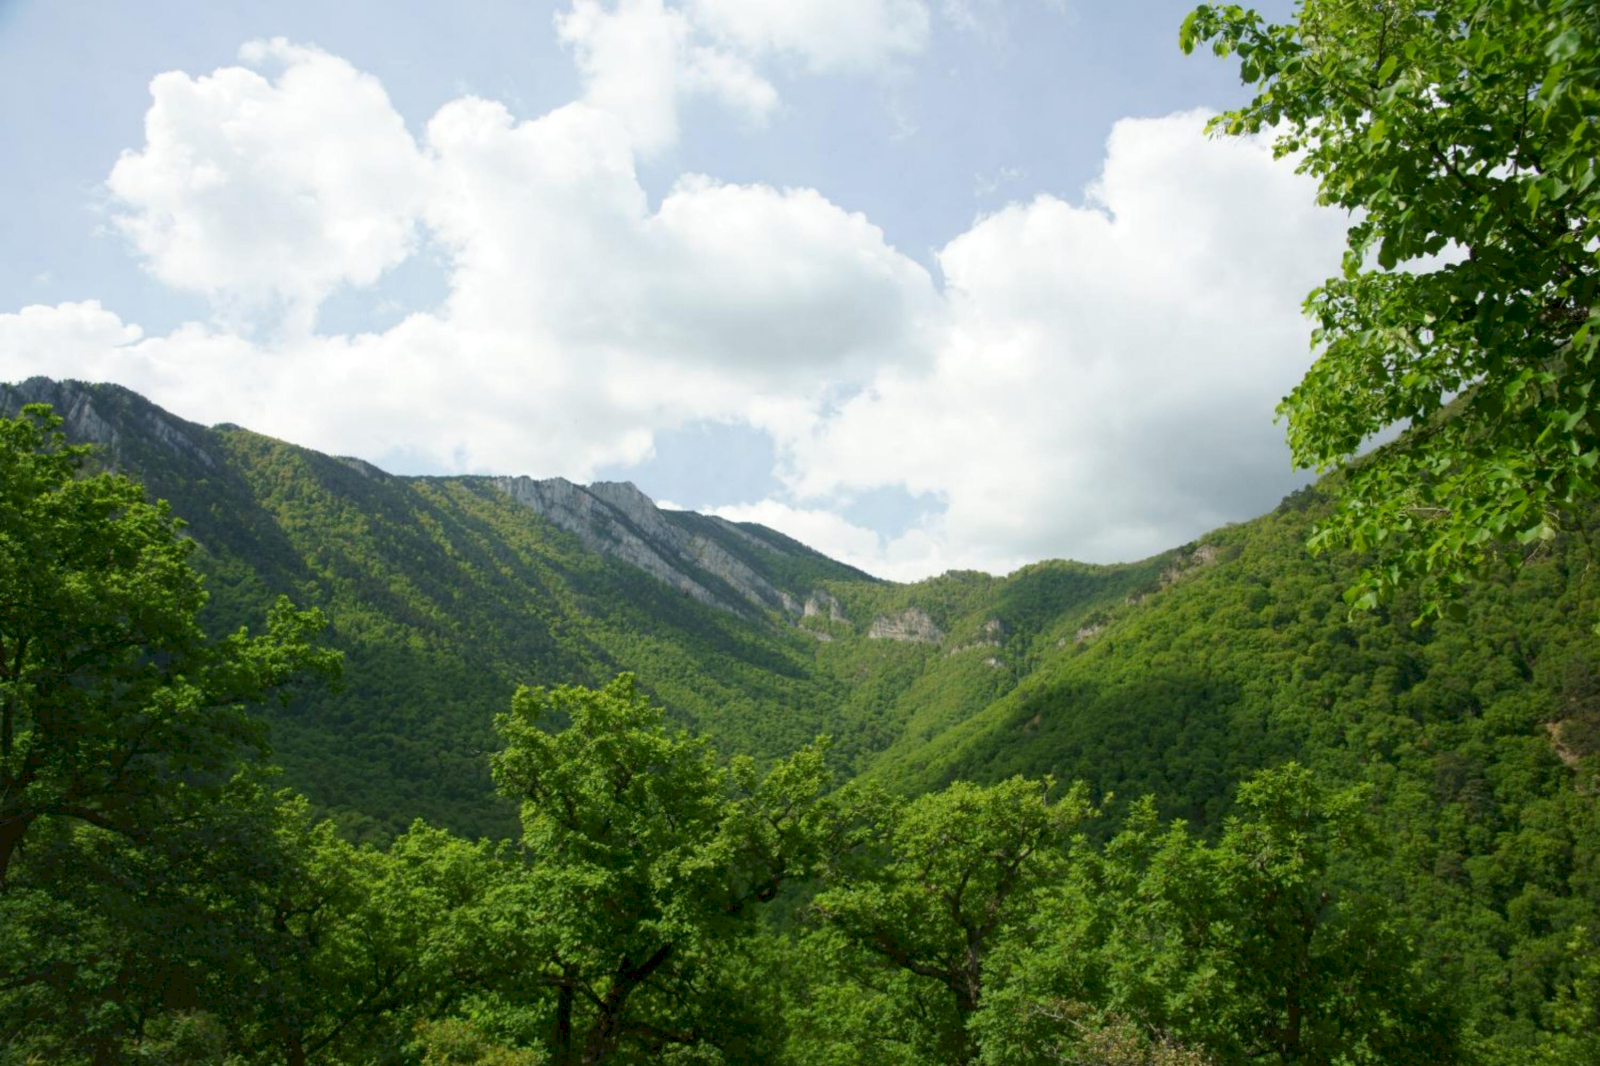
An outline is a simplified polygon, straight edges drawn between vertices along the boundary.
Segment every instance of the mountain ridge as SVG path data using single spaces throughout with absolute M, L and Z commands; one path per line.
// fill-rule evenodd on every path
M 575 533 L 587 548 L 625 560 L 707 605 L 739 613 L 775 613 L 799 618 L 804 601 L 781 589 L 718 541 L 734 536 L 759 551 L 793 554 L 796 548 L 855 580 L 875 580 L 865 572 L 836 562 L 772 529 L 692 512 L 665 512 L 630 481 L 578 484 L 563 477 L 535 478 L 525 475 L 455 475 L 464 478 L 479 478 L 562 528 Z M 13 414 L 25 403 L 48 402 L 62 415 L 69 437 L 107 449 L 115 464 L 125 434 L 95 406 L 109 399 L 131 407 L 141 429 L 152 438 L 215 468 L 217 462 L 198 439 L 208 429 L 174 415 L 125 387 L 35 377 L 13 385 L 0 385 L 0 413 Z M 390 473 L 368 461 L 351 456 L 329 456 L 367 477 L 407 480 L 413 476 Z M 229 422 L 209 428 L 251 432 Z M 707 526 L 723 536 L 709 535 Z
M 1464 602 L 1468 622 L 1415 625 L 1405 598 L 1374 614 L 1350 615 L 1339 594 L 1361 566 L 1357 557 L 1307 555 L 1305 535 L 1331 502 L 1319 485 L 1295 493 L 1273 511 L 1139 563 L 1107 567 L 1061 561 L 1035 563 L 1003 578 L 960 570 L 909 585 L 875 580 L 766 528 L 657 508 L 633 486 L 472 477 L 405 478 L 231 427 L 199 428 L 120 388 L 38 382 L 0 389 L 0 410 L 34 398 L 57 401 L 75 434 L 95 433 L 190 525 L 213 598 L 207 613 L 214 631 L 251 623 L 278 592 L 330 615 L 330 641 L 348 656 L 351 690 L 270 712 L 279 759 L 314 800 L 381 835 L 420 815 L 471 832 L 508 833 L 512 816 L 493 798 L 481 754 L 493 741 L 489 724 L 518 684 L 598 683 L 629 670 L 680 724 L 714 737 L 721 748 L 770 760 L 827 732 L 838 771 L 916 793 L 956 779 L 995 780 L 1018 772 L 1089 781 L 1096 795 L 1167 797 L 1165 813 L 1213 826 L 1229 809 L 1233 784 L 1258 767 L 1297 757 L 1352 775 L 1367 772 L 1356 736 L 1428 728 L 1431 699 L 1452 714 L 1501 715 L 1547 784 L 1583 772 L 1600 739 L 1600 646 L 1581 620 L 1595 613 L 1579 538 L 1473 590 Z M 575 506 L 528 505 L 552 490 Z M 660 577 L 626 557 L 647 548 Z

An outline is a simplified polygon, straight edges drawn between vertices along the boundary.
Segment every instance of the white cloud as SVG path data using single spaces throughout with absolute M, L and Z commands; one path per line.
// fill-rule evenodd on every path
M 106 182 L 120 210 L 115 223 L 130 238 L 154 275 L 172 287 L 208 295 L 229 315 L 250 315 L 272 304 L 286 310 L 291 327 L 308 329 L 318 303 L 341 283 L 368 285 L 411 252 L 424 175 L 418 150 L 378 81 L 325 52 L 277 40 L 244 45 L 240 58 L 253 66 L 282 65 L 275 81 L 245 67 L 229 67 L 195 79 L 174 70 L 151 81 L 152 105 L 146 115 L 144 149 L 122 154 Z
M 746 58 L 711 47 L 695 46 L 687 59 L 685 80 L 689 91 L 710 95 L 741 113 L 754 125 L 764 124 L 779 103 L 777 91 Z
M 689 10 L 695 21 L 725 43 L 754 54 L 778 54 L 799 58 L 812 72 L 879 72 L 924 49 L 929 35 L 930 20 L 927 5 L 920 0 L 689 0 Z
M 735 419 L 750 410 L 807 409 L 827 390 L 865 378 L 879 359 L 915 360 L 928 346 L 920 336 L 939 315 L 939 298 L 927 271 L 890 248 L 877 228 L 812 191 L 729 185 L 687 177 L 653 210 L 635 175 L 634 137 L 616 115 L 585 102 L 520 123 L 499 103 L 466 97 L 447 104 L 429 121 L 419 158 L 418 216 L 447 260 L 448 296 L 436 311 L 412 315 L 381 333 L 322 337 L 299 329 L 249 336 L 220 321 L 149 340 L 97 305 L 34 308 L 1 318 L 0 377 L 71 374 L 122 381 L 190 418 L 232 421 L 319 448 L 376 458 L 403 453 L 436 468 L 560 473 L 583 478 L 604 465 L 636 462 L 649 453 L 653 432 L 704 418 Z M 178 216 L 208 211 L 221 217 L 190 248 L 220 278 L 249 270 L 252 246 L 219 238 L 240 223 L 229 213 L 280 212 L 303 196 L 301 175 L 265 168 L 256 174 L 251 197 L 229 207 L 196 190 L 180 167 L 164 197 Z M 185 143 L 212 143 L 229 132 L 271 159 L 288 155 L 303 132 L 291 124 L 241 132 L 261 114 L 250 94 L 234 94 L 184 125 Z M 277 235 L 279 262 L 306 263 L 328 252 L 323 234 L 291 228 Z M 322 66 L 328 56 L 288 49 L 296 62 Z M 208 80 L 228 84 L 252 72 L 225 69 Z M 246 171 L 251 157 L 241 148 L 236 165 Z M 164 156 L 149 146 L 140 158 Z
M 427 220 L 455 258 L 448 315 L 457 326 L 543 336 L 567 363 L 589 368 L 610 363 L 628 371 L 609 386 L 620 393 L 647 392 L 660 404 L 668 396 L 698 418 L 711 396 L 770 387 L 780 383 L 809 390 L 842 373 L 865 374 L 867 361 L 913 357 L 926 346 L 918 337 L 940 310 L 931 277 L 921 267 L 895 252 L 863 216 L 846 213 L 813 191 L 719 184 L 706 178 L 686 177 L 652 213 L 634 172 L 628 137 L 611 117 L 586 105 L 571 105 L 531 122 L 516 123 L 500 105 L 471 100 L 449 104 L 429 123 L 428 142 L 438 161 L 436 193 Z
M 1295 482 L 1271 410 L 1309 361 L 1298 302 L 1340 250 L 1344 220 L 1315 206 L 1312 186 L 1257 140 L 1206 140 L 1199 114 L 1118 123 L 1100 177 L 1082 205 L 1045 195 L 981 218 L 939 252 L 945 291 L 863 216 L 844 211 L 813 190 L 730 184 L 687 175 L 653 208 L 634 173 L 641 133 L 629 117 L 589 99 L 520 123 L 503 105 L 469 96 L 441 107 L 415 146 L 376 82 L 330 55 L 277 43 L 245 52 L 288 64 L 276 83 L 242 68 L 157 78 L 146 147 L 118 162 L 112 187 L 133 209 L 129 228 L 159 277 L 224 301 L 277 299 L 309 309 L 335 284 L 367 282 L 405 255 L 421 225 L 445 255 L 450 289 L 442 305 L 378 332 L 336 337 L 295 330 L 244 336 L 225 320 L 150 337 L 93 301 L 0 314 L 0 381 L 39 373 L 121 381 L 189 419 L 236 422 L 322 450 L 449 469 L 592 477 L 597 469 L 642 461 L 657 432 L 700 420 L 743 421 L 775 438 L 788 496 L 721 512 L 770 524 L 870 571 L 906 579 L 961 566 L 1003 571 L 1045 555 L 1101 560 L 1142 556 L 1264 509 Z M 839 517 L 849 498 L 886 486 L 945 501 L 947 509 L 888 539 Z M 296 162 L 307 143 L 325 155 Z
M 1265 140 L 1204 139 L 1202 114 L 1120 122 L 1111 136 L 1104 172 L 1082 207 L 1046 195 L 983 218 L 940 252 L 953 323 L 928 371 L 889 367 L 834 417 L 786 440 L 788 480 L 800 497 L 824 499 L 852 489 L 888 484 L 945 495 L 947 550 L 965 564 L 1001 570 L 1009 558 L 1064 554 L 1088 560 L 1133 559 L 1181 542 L 1215 525 L 1261 511 L 1296 483 L 1272 410 L 1310 361 L 1298 302 L 1337 257 L 1345 227 L 1340 215 L 1315 208 L 1313 184 L 1274 158 Z
M 648 237 L 667 266 L 653 273 L 648 303 L 655 350 L 668 346 L 689 357 L 760 368 L 762 374 L 802 384 L 815 383 L 816 375 L 852 365 L 860 372 L 880 363 L 919 361 L 941 312 L 928 272 L 887 245 L 880 230 L 860 214 L 847 214 L 813 190 L 775 190 L 769 187 L 720 184 L 701 176 L 681 181 L 648 224 Z
M 116 314 L 103 308 L 97 299 L 82 302 L 56 305 L 29 305 L 12 314 L 0 314 L 0 354 L 17 367 L 11 375 L 53 373 L 41 368 L 55 361 L 62 367 L 86 365 L 118 347 L 138 341 L 143 333 L 137 326 L 125 325 Z M 71 377 L 72 373 L 62 371 L 56 376 Z
M 912 581 L 953 568 L 957 564 L 949 557 L 939 519 L 917 526 L 895 538 L 884 538 L 871 529 L 852 523 L 835 512 L 819 508 L 797 507 L 780 501 L 766 500 L 750 504 L 719 506 L 708 512 L 735 522 L 755 522 L 783 532 L 834 559 L 880 577 L 895 580 Z M 1028 561 L 1019 558 L 1014 565 Z
M 757 123 L 764 122 L 778 102 L 777 92 L 744 57 L 693 42 L 694 32 L 684 13 L 657 0 L 620 0 L 609 10 L 598 0 L 574 0 L 571 10 L 555 16 L 558 37 L 572 48 L 584 84 L 584 101 L 620 119 L 637 151 L 650 155 L 672 144 L 678 137 L 678 115 L 683 97 L 701 93 L 718 99 Z

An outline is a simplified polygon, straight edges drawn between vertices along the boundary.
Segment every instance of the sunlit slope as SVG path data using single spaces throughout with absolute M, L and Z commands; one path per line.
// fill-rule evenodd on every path
M 1598 616 L 1581 542 L 1548 545 L 1514 580 L 1494 576 L 1464 600 L 1465 620 L 1414 628 L 1404 602 L 1386 613 L 1350 617 L 1340 596 L 1358 560 L 1307 556 L 1303 541 L 1324 500 L 1308 489 L 1271 514 L 1139 564 L 1109 567 L 1045 561 L 1003 578 L 963 571 L 908 585 L 876 581 L 768 529 L 657 509 L 628 485 L 595 487 L 624 509 L 560 526 L 484 478 L 402 478 L 235 428 L 188 424 L 121 388 L 33 382 L 7 399 L 48 398 L 69 415 L 74 435 L 94 441 L 188 520 L 212 594 L 207 620 L 214 631 L 252 623 L 278 593 L 328 613 L 330 642 L 347 654 L 346 686 L 270 710 L 276 756 L 293 782 L 359 830 L 389 831 L 419 815 L 470 832 L 508 831 L 512 814 L 492 796 L 484 755 L 496 742 L 490 723 L 518 684 L 598 683 L 629 669 L 680 723 L 713 736 L 722 748 L 769 758 L 831 733 L 837 768 L 914 792 L 957 778 L 996 779 L 1016 773 L 1087 779 L 1100 794 L 1160 795 L 1167 813 L 1214 824 L 1244 773 L 1294 756 L 1347 778 L 1391 772 L 1414 784 L 1463 762 L 1481 776 L 1523 766 L 1547 792 L 1600 730 L 1600 644 L 1588 628 Z M 591 507 L 580 486 L 561 489 Z

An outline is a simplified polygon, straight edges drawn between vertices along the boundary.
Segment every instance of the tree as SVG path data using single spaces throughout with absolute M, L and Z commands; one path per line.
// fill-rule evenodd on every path
M 265 731 L 244 709 L 299 676 L 334 674 L 338 655 L 312 647 L 311 638 L 325 624 L 318 611 L 297 612 L 282 598 L 269 614 L 266 634 L 252 638 L 245 631 L 208 643 L 196 620 L 205 598 L 200 577 L 187 562 L 193 547 L 163 502 L 150 503 L 136 481 L 110 472 L 87 473 L 88 447 L 68 446 L 48 405 L 28 405 L 16 419 L 0 419 L 0 892 L 7 886 L 15 858 L 31 828 L 45 820 L 74 820 L 139 842 L 161 827 L 182 824 L 217 796 L 244 752 L 265 750 Z
M 312 1062 L 398 1061 L 418 1021 L 439 1018 L 468 997 L 492 986 L 519 964 L 519 938 L 500 929 L 499 895 L 517 873 L 506 842 L 467 842 L 418 821 L 384 851 L 340 839 L 332 822 L 314 818 L 304 798 L 282 793 L 271 816 L 277 861 L 269 876 L 261 879 L 227 972 L 233 979 L 222 1000 L 242 1050 L 259 1060 L 299 1066 Z
M 1151 804 L 1144 804 L 1106 851 L 1099 893 L 1109 912 L 1101 962 L 1107 1006 L 1210 1056 L 1218 1063 L 1347 1064 L 1450 1063 L 1461 1058 L 1458 1022 L 1386 900 L 1348 884 L 1348 865 L 1367 868 L 1379 847 L 1365 813 L 1369 792 L 1360 786 L 1340 791 L 1325 789 L 1306 768 L 1292 763 L 1259 773 L 1239 787 L 1236 815 L 1227 819 L 1215 844 L 1194 839 L 1181 822 L 1161 833 Z
M 989 959 L 999 942 L 1031 914 L 1037 891 L 1061 877 L 1069 835 L 1091 812 L 1081 784 L 1054 803 L 1050 799 L 1051 782 L 1017 778 L 985 788 L 962 781 L 901 806 L 885 806 L 876 829 L 876 837 L 814 902 L 814 909 L 856 946 L 878 958 L 885 967 L 917 978 L 908 990 L 914 996 L 918 983 L 938 993 L 921 1012 L 929 1032 L 927 1053 L 953 1065 L 975 1062 L 979 1051 L 969 1026 L 983 1004 Z
M 88 448 L 68 446 L 49 407 L 35 404 L 0 422 L 0 1011 L 11 1023 L 0 1047 L 59 1061 L 113 1061 L 128 1043 L 150 1037 L 200 1048 L 220 1031 L 200 1008 L 233 960 L 235 917 L 271 860 L 254 757 L 265 752 L 265 733 L 244 708 L 301 677 L 334 675 L 338 657 L 310 644 L 323 619 L 279 600 L 261 637 L 242 632 L 208 642 L 196 621 L 206 597 L 179 522 L 128 477 L 91 470 Z
M 1346 470 L 1340 508 L 1311 538 L 1313 549 L 1345 544 L 1376 555 L 1348 600 L 1367 608 L 1403 585 L 1420 589 L 1425 616 L 1447 609 L 1454 590 L 1512 545 L 1534 550 L 1573 524 L 1579 503 L 1595 495 L 1600 445 L 1600 398 L 1591 394 L 1597 374 L 1600 207 L 1600 12 L 1590 0 L 1303 0 L 1294 25 L 1272 25 L 1237 5 L 1197 7 L 1185 21 L 1179 41 L 1186 52 L 1207 41 L 1218 55 L 1238 55 L 1244 82 L 1261 86 L 1253 102 L 1213 120 L 1212 128 L 1231 134 L 1272 133 L 1277 152 L 1320 180 L 1322 201 L 1353 212 L 1342 270 L 1307 297 L 1319 358 L 1281 406 L 1294 459 L 1301 466 Z M 1408 427 L 1402 439 L 1357 460 L 1366 441 L 1392 427 Z
M 727 1044 L 740 1037 L 740 1003 L 727 989 L 736 941 L 752 932 L 756 907 L 773 899 L 787 879 L 808 877 L 823 853 L 830 830 L 822 795 L 829 778 L 820 741 L 762 774 L 744 757 L 722 766 L 705 741 L 667 732 L 663 712 L 639 692 L 632 675 L 624 674 L 597 691 L 579 686 L 520 689 L 496 725 L 507 746 L 491 760 L 499 788 L 522 803 L 523 845 L 529 865 L 521 905 L 525 927 L 534 934 L 532 979 L 555 994 L 549 1041 L 556 1066 L 590 1066 L 634 1055 L 653 1061 L 664 1049 Z

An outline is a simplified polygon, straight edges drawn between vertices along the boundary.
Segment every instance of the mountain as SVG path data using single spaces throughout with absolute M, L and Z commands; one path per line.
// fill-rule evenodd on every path
M 1158 795 L 1166 813 L 1214 827 L 1230 806 L 1234 785 L 1255 768 L 1296 757 L 1342 779 L 1372 779 L 1387 800 L 1455 810 L 1481 830 L 1477 843 L 1427 844 L 1428 862 L 1460 863 L 1486 845 L 1482 819 L 1569 794 L 1600 746 L 1600 610 L 1583 535 L 1566 536 L 1513 571 L 1490 575 L 1462 601 L 1462 620 L 1419 624 L 1404 600 L 1378 613 L 1350 615 L 1340 596 L 1361 560 L 1305 553 L 1305 535 L 1330 504 L 1320 486 L 1298 492 L 1272 513 L 1137 564 L 1107 567 L 1045 561 L 1003 578 L 962 571 L 905 586 L 876 580 L 761 526 L 657 508 L 632 485 L 502 477 L 399 477 L 232 427 L 189 424 L 121 387 L 34 380 L 0 390 L 0 410 L 37 400 L 55 404 L 73 437 L 93 442 L 187 520 L 212 594 L 207 623 L 217 632 L 254 622 L 277 593 L 329 614 L 329 641 L 347 655 L 347 685 L 270 711 L 276 755 L 292 782 L 357 832 L 386 836 L 419 815 L 469 833 L 509 833 L 512 813 L 492 795 L 482 755 L 496 743 L 490 724 L 518 684 L 599 683 L 627 669 L 684 725 L 713 736 L 721 748 L 770 759 L 828 732 L 839 770 L 915 793 L 958 778 L 995 780 L 1018 772 L 1089 781 L 1098 796 Z
M 1360 784 L 1375 835 L 1348 843 L 1340 883 L 1385 898 L 1427 970 L 1470 992 L 1464 1025 L 1500 1061 L 1525 1061 L 1540 1032 L 1580 1029 L 1572 962 L 1600 914 L 1600 592 L 1594 574 L 1598 511 L 1465 589 L 1456 619 L 1423 621 L 1405 597 L 1376 612 L 1351 614 L 1341 596 L 1364 560 L 1347 554 L 1307 555 L 1306 536 L 1332 505 L 1326 484 L 1296 492 L 1272 512 L 1140 563 L 1112 567 L 1043 561 L 1004 578 L 962 571 L 907 585 L 878 581 L 760 526 L 658 509 L 632 485 L 500 477 L 404 478 L 229 426 L 199 427 L 116 386 L 35 380 L 0 388 L 0 414 L 36 400 L 55 405 L 73 437 L 98 444 L 104 461 L 136 474 L 187 521 L 211 595 L 205 622 L 215 633 L 255 622 L 278 593 L 327 612 L 329 642 L 347 656 L 343 690 L 307 693 L 267 712 L 284 774 L 355 837 L 388 838 L 418 815 L 468 834 L 509 835 L 515 816 L 491 791 L 483 754 L 497 743 L 491 724 L 519 684 L 599 683 L 626 669 L 684 726 L 714 737 L 720 750 L 770 759 L 828 732 L 837 770 L 914 795 L 960 779 L 993 782 L 1018 774 L 1084 781 L 1104 814 L 1086 830 L 1103 841 L 1122 823 L 1127 802 L 1151 794 L 1163 818 L 1185 819 L 1202 837 L 1223 835 L 1239 784 L 1260 768 L 1297 760 L 1330 785 Z
M 496 745 L 491 723 L 519 684 L 600 683 L 626 669 L 686 727 L 712 735 L 723 749 L 773 758 L 827 732 L 841 772 L 860 773 L 888 754 L 915 749 L 993 703 L 1073 640 L 1092 616 L 1159 582 L 1178 554 L 1123 567 L 1042 562 L 1003 580 L 969 571 L 906 586 L 879 581 L 763 526 L 659 508 L 629 483 L 574 484 L 556 477 L 394 477 L 361 460 L 328 456 L 228 425 L 207 428 L 178 418 L 124 388 L 36 379 L 0 388 L 0 413 L 44 401 L 64 416 L 69 437 L 97 445 L 105 462 L 137 476 L 187 522 L 211 596 L 204 620 L 215 633 L 258 622 L 267 603 L 280 594 L 327 612 L 330 643 L 346 655 L 346 684 L 336 693 L 306 693 L 284 708 L 268 708 L 275 754 L 291 783 L 339 816 L 351 833 L 387 836 L 419 816 L 467 833 L 509 833 L 514 814 L 493 795 L 482 753 Z

